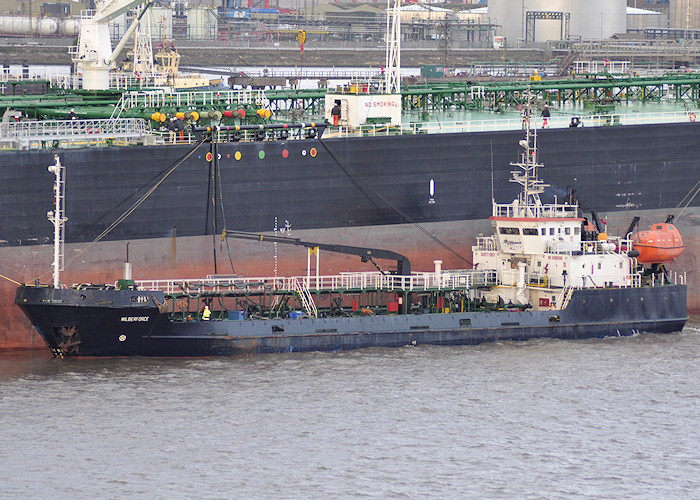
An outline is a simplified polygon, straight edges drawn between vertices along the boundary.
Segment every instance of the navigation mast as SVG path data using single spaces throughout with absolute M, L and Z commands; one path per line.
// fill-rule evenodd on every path
M 47 217 L 54 226 L 54 257 L 52 266 L 53 268 L 53 284 L 54 288 L 60 287 L 60 273 L 64 268 L 64 244 L 65 234 L 64 230 L 66 221 L 64 205 L 65 193 L 65 167 L 61 165 L 59 156 L 55 154 L 55 164 L 48 167 L 48 171 L 54 174 L 55 178 L 54 185 L 54 198 L 55 210 L 47 212 Z
M 520 168 L 511 172 L 513 177 L 509 181 L 520 184 L 522 188 L 519 194 L 518 202 L 522 210 L 526 210 L 526 206 L 532 208 L 541 206 L 541 201 L 539 195 L 544 192 L 544 188 L 550 186 L 539 179 L 537 171 L 539 167 L 543 167 L 543 165 L 537 161 L 537 134 L 536 125 L 533 127 L 532 113 L 533 109 L 531 103 L 532 95 L 529 94 L 523 110 L 523 124 L 526 134 L 526 138 L 518 142 L 523 149 L 521 156 L 521 161 L 509 163 L 511 166 Z M 534 216 L 534 213 L 524 214 L 524 215 Z M 534 212 L 538 212 L 535 208 Z

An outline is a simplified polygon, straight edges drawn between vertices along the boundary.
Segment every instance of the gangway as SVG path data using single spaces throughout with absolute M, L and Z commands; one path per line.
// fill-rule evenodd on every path
M 0 147 L 17 147 L 21 149 L 42 148 L 51 145 L 52 147 L 75 145 L 95 144 L 120 141 L 126 141 L 138 143 L 146 142 L 152 136 L 149 131 L 145 120 L 136 118 L 114 119 L 66 120 L 27 121 L 0 123 Z

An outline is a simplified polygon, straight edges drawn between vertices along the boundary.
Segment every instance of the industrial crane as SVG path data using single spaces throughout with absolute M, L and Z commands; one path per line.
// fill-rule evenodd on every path
M 152 3 L 152 0 L 105 0 L 97 3 L 97 8 L 93 16 L 81 18 L 81 25 L 78 40 L 78 45 L 72 53 L 77 72 L 82 75 L 83 89 L 90 90 L 109 90 L 109 73 L 113 66 L 115 61 L 134 32 L 138 27 L 143 16 Z M 108 22 L 129 10 L 137 7 L 141 7 L 140 13 L 130 26 L 115 48 L 112 50 Z

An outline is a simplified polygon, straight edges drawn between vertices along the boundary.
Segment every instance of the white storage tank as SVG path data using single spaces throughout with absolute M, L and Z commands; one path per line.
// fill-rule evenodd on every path
M 541 42 L 556 40 L 571 39 L 595 40 L 608 38 L 614 34 L 626 32 L 626 0 L 488 0 L 488 13 L 491 23 L 502 26 L 500 34 L 505 36 L 509 47 L 517 46 L 519 40 Z M 566 19 L 568 14 L 568 34 Z
M 37 28 L 37 34 L 41 36 L 47 36 L 56 34 L 58 30 L 58 25 L 57 21 L 51 18 L 43 18 L 38 21 Z
M 37 21 L 35 18 L 30 18 L 26 16 L 0 16 L 0 33 L 11 34 L 28 34 L 33 33 L 36 27 Z
M 187 9 L 187 18 L 188 30 L 190 38 L 196 40 L 211 40 L 215 39 L 218 28 L 218 24 L 215 10 L 210 7 L 198 6 Z
M 628 30 L 633 30 L 642 31 L 648 28 L 658 28 L 662 29 L 668 27 L 668 15 L 664 13 L 651 10 L 628 7 L 627 12 L 627 26 Z
M 80 28 L 80 21 L 75 18 L 62 19 L 59 25 L 59 34 L 69 36 L 74 36 L 79 34 Z
M 477 23 L 488 23 L 489 16 L 488 15 L 488 7 L 481 7 L 479 8 L 462 10 L 457 12 L 456 16 L 458 20 L 463 21 Z
M 670 0 L 669 9 L 669 27 L 672 29 L 700 29 L 700 0 Z

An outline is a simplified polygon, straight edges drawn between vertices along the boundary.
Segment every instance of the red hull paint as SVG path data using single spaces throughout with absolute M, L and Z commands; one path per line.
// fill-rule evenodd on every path
M 232 273 L 226 245 L 217 235 L 172 239 L 131 240 L 129 252 L 135 280 L 161 279 L 196 279 L 214 273 L 212 241 L 216 248 L 219 275 Z M 434 259 L 443 260 L 443 269 L 471 267 L 471 262 L 459 258 L 435 242 L 415 225 L 393 225 L 353 228 L 294 231 L 292 236 L 303 240 L 389 249 L 407 255 L 414 271 L 428 271 L 434 269 Z M 127 242 L 102 242 L 68 264 L 69 259 L 87 245 L 67 245 L 65 254 L 67 263 L 61 281 L 65 283 L 113 283 L 121 277 Z M 38 276 L 43 284 L 51 281 L 52 246 L 41 246 L 0 248 L 0 273 L 19 282 L 33 283 Z M 0 316 L 6 319 L 0 327 L 0 349 L 44 348 L 43 341 L 14 304 L 15 285 L 5 280 L 0 280 Z M 271 243 L 229 240 L 232 260 L 236 274 L 247 276 L 271 276 L 275 274 L 275 245 Z M 688 277 L 688 309 L 690 313 L 700 312 L 700 277 L 695 270 L 700 270 L 700 264 L 695 256 L 700 254 L 700 227 L 693 218 L 690 225 L 677 223 L 684 238 L 687 250 L 670 268 L 679 272 L 686 272 Z M 427 224 L 422 226 L 461 255 L 471 259 L 471 247 L 477 234 L 491 234 L 491 224 L 487 219 Z M 307 262 L 306 248 L 277 244 L 277 275 L 305 275 Z M 358 257 L 320 252 L 320 274 L 335 274 L 340 272 L 360 270 L 376 270 L 371 264 L 363 264 Z M 629 224 L 628 214 L 606 216 L 611 234 L 620 234 Z M 384 270 L 394 268 L 395 262 L 377 261 Z M 310 264 L 315 275 L 315 257 Z

